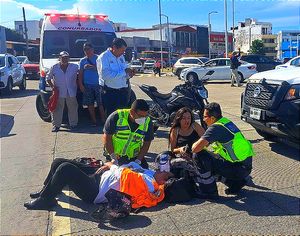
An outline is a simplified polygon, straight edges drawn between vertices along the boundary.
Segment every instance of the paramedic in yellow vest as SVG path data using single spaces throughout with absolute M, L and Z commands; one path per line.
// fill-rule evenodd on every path
M 219 176 L 221 181 L 229 187 L 225 190 L 226 194 L 237 194 L 246 184 L 246 179 L 249 178 L 252 168 L 252 157 L 254 154 L 251 143 L 246 139 L 236 125 L 228 119 L 222 116 L 221 108 L 219 104 L 214 102 L 205 106 L 203 118 L 208 127 L 208 128 L 201 138 L 192 145 L 192 153 L 198 153 L 195 158 L 200 168 L 200 175 L 202 185 L 201 188 L 204 194 L 211 196 L 216 196 L 218 195 L 215 177 Z M 210 145 L 213 150 L 213 153 L 207 152 L 199 152 Z
M 144 168 L 148 168 L 148 164 L 145 159 L 145 155 L 148 151 L 152 140 L 154 139 L 152 122 L 148 114 L 149 107 L 146 101 L 142 99 L 138 99 L 132 103 L 131 109 L 119 109 L 112 113 L 106 120 L 103 131 L 104 147 L 109 156 L 108 158 L 113 160 L 114 164 L 121 165 L 134 161 Z

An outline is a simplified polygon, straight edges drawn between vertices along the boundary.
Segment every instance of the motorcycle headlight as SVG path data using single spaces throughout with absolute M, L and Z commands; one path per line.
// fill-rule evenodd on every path
M 285 100 L 289 100 L 298 99 L 300 98 L 300 84 L 296 84 L 298 85 L 293 85 L 288 91 L 285 97 Z
M 203 89 L 199 89 L 197 90 L 199 95 L 203 98 L 205 99 L 208 98 L 208 94 L 207 90 Z

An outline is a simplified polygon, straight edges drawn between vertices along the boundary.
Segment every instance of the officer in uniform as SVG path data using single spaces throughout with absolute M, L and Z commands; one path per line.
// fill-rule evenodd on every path
M 201 188 L 204 194 L 217 195 L 217 189 L 215 177 L 216 175 L 221 177 L 221 181 L 229 188 L 225 190 L 226 194 L 236 194 L 246 183 L 246 179 L 250 175 L 252 168 L 252 158 L 254 155 L 253 149 L 251 144 L 243 135 L 234 123 L 228 119 L 222 116 L 221 108 L 219 104 L 215 103 L 206 104 L 204 111 L 204 120 L 208 126 L 208 128 L 202 137 L 192 145 L 192 153 L 197 153 L 196 157 L 196 161 L 200 168 L 200 175 L 202 184 Z M 199 153 L 202 150 L 211 144 L 214 153 L 205 152 Z
M 108 160 L 112 159 L 114 163 L 119 165 L 126 164 L 132 161 L 136 162 L 144 168 L 148 168 L 148 164 L 144 157 L 148 151 L 152 140 L 154 139 L 153 130 L 153 125 L 151 119 L 147 116 L 148 114 L 149 107 L 146 101 L 142 99 L 138 99 L 132 103 L 131 109 L 120 109 L 112 113 L 107 119 L 105 123 L 103 132 L 104 146 L 105 151 L 108 156 Z

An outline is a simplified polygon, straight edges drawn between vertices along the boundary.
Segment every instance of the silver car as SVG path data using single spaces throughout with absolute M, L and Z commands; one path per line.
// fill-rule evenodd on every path
M 132 69 L 136 71 L 134 72 L 140 73 L 144 73 L 144 68 L 141 62 L 142 61 L 137 60 L 133 60 L 132 62 L 131 60 L 130 67 Z

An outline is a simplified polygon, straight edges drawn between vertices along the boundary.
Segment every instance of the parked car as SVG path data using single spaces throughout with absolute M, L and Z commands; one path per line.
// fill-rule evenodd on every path
M 229 58 L 217 58 L 209 61 L 204 64 L 205 65 L 184 69 L 181 73 L 180 77 L 182 80 L 186 80 L 190 77 L 196 77 L 203 80 L 226 80 L 230 81 L 231 79 L 230 60 Z M 240 77 L 240 81 L 242 82 L 246 79 L 247 79 L 252 75 L 256 73 L 257 73 L 255 64 L 249 63 L 240 60 L 241 64 L 238 69 L 238 73 Z M 209 71 L 211 71 L 212 72 L 207 75 L 205 74 Z
M 179 59 L 178 59 L 176 63 L 174 64 L 173 69 L 173 74 L 179 77 L 180 79 L 180 74 L 182 70 L 188 68 L 198 66 L 204 64 L 206 62 L 204 58 L 202 58 L 204 60 L 200 60 L 202 59 L 197 57 L 183 57 Z
M 136 72 L 140 73 L 144 73 L 144 68 L 141 62 L 142 61 L 137 60 L 133 60 L 129 65 L 130 68 L 135 70 Z
M 263 55 L 254 54 L 251 54 L 247 55 L 242 55 L 239 59 L 247 62 L 256 64 L 257 68 L 257 71 L 260 72 L 268 70 L 272 70 L 273 69 L 278 65 L 282 64 L 282 63 L 271 59 Z
M 18 61 L 21 62 L 26 72 L 26 77 L 29 79 L 39 79 L 39 64 L 35 62 L 30 61 L 27 56 L 17 56 Z
M 146 60 L 144 64 L 144 70 L 153 70 L 154 66 L 154 64 L 157 62 L 154 60 Z
M 290 60 L 284 64 L 276 66 L 275 69 L 281 69 L 295 67 L 300 67 L 300 56 L 296 56 L 298 57 L 295 57 Z
M 26 89 L 26 85 L 25 70 L 24 68 L 14 56 L 9 54 L 0 54 L 0 86 L 1 92 L 2 92 L 7 95 L 13 94 L 12 93 L 13 87 L 17 86 L 21 89 L 19 90 L 24 90 Z
M 245 91 L 242 95 L 241 119 L 253 126 L 260 135 L 266 138 L 281 137 L 297 143 L 299 144 L 300 140 L 300 67 L 296 68 L 290 68 L 282 70 L 272 70 L 256 74 L 250 77 L 246 87 Z

